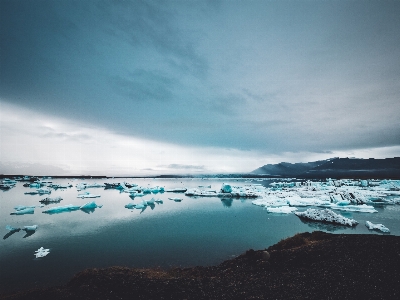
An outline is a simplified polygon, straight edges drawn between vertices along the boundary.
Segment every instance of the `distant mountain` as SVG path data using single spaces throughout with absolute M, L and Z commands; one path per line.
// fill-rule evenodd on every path
M 325 178 L 329 177 L 334 178 L 389 178 L 396 179 L 400 178 L 400 157 L 393 157 L 395 158 L 377 159 L 336 158 L 306 163 L 295 163 L 293 164 L 284 162 L 277 164 L 267 164 L 251 172 L 252 174 L 263 175 L 286 177 L 311 178 Z

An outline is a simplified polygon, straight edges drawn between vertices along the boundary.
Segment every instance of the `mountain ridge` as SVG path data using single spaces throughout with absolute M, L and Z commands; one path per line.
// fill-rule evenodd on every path
M 294 163 L 294 164 L 283 162 L 276 164 L 267 164 L 250 172 L 251 174 L 287 177 L 316 178 L 338 177 L 355 178 L 390 178 L 395 179 L 400 178 L 400 157 L 377 159 L 372 158 L 368 159 L 354 158 L 335 158 L 304 163 Z

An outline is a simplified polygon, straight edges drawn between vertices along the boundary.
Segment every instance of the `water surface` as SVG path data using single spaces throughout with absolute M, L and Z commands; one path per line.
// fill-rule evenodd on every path
M 72 183 L 74 187 L 63 190 L 52 190 L 51 198 L 59 196 L 64 199 L 58 204 L 51 204 L 41 208 L 36 208 L 34 214 L 22 215 L 10 215 L 15 205 L 40 205 L 39 201 L 48 195 L 23 195 L 31 189 L 23 187 L 21 182 L 14 188 L 5 192 L 0 192 L 0 227 L 3 238 L 0 245 L 0 283 L 1 292 L 5 292 L 66 283 L 74 274 L 86 268 L 102 268 L 116 265 L 132 267 L 188 267 L 198 265 L 213 265 L 238 255 L 249 249 L 264 249 L 282 239 L 299 232 L 318 230 L 337 233 L 352 233 L 381 234 L 364 227 L 365 219 L 375 223 L 382 223 L 391 229 L 391 234 L 400 235 L 400 205 L 375 207 L 379 212 L 374 214 L 362 213 L 341 213 L 345 216 L 356 219 L 360 224 L 353 228 L 306 222 L 293 215 L 283 215 L 269 214 L 260 207 L 251 204 L 251 200 L 243 199 L 195 198 L 187 197 L 181 193 L 162 193 L 146 195 L 143 199 L 161 199 L 163 203 L 141 210 L 123 208 L 128 203 L 141 203 L 141 198 L 132 199 L 126 194 L 113 189 L 93 188 L 87 190 L 94 194 L 100 194 L 101 198 L 91 199 L 77 199 L 78 192 L 74 186 L 82 180 L 56 179 L 54 183 Z M 167 188 L 187 187 L 191 188 L 211 185 L 211 189 L 218 190 L 223 182 L 242 186 L 250 183 L 244 180 L 230 180 L 173 179 L 169 180 L 145 179 L 109 179 L 105 180 L 87 180 L 83 182 L 133 182 L 142 186 L 163 186 Z M 47 208 L 68 204 L 81 205 L 93 200 L 104 206 L 91 212 L 77 211 L 49 215 L 41 212 Z M 10 235 L 5 228 L 7 224 L 17 228 L 27 225 L 38 225 L 37 231 L 28 237 L 23 230 Z M 41 247 L 50 248 L 50 254 L 43 258 L 34 258 L 34 251 Z M 172 197 L 183 198 L 182 202 L 167 200 Z

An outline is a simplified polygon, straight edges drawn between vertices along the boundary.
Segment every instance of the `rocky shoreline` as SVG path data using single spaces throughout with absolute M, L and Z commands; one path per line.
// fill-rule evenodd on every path
M 3 295 L 0 299 L 178 299 L 352 299 L 398 299 L 400 295 L 400 237 L 388 235 L 330 234 L 319 231 L 311 233 L 302 233 L 281 241 L 267 249 L 255 251 L 251 250 L 235 258 L 211 267 L 176 268 L 171 270 L 151 269 L 135 269 L 123 267 L 112 267 L 104 269 L 87 269 L 75 275 L 66 285 L 23 292 L 11 295 Z

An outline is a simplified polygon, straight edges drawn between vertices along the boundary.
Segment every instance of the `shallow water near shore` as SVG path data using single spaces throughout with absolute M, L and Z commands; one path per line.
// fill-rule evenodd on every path
M 300 232 L 319 230 L 335 233 L 383 234 L 379 232 L 368 230 L 364 224 L 366 220 L 376 223 L 381 223 L 390 228 L 393 235 L 400 235 L 400 205 L 374 206 L 379 213 L 341 213 L 343 216 L 357 220 L 359 224 L 352 228 L 303 221 L 293 214 L 285 215 L 267 213 L 263 208 L 253 205 L 250 199 L 222 199 L 215 197 L 188 197 L 181 193 L 162 193 L 145 195 L 143 199 L 148 200 L 152 198 L 163 200 L 163 204 L 157 204 L 144 210 L 124 208 L 127 203 L 141 203 L 142 197 L 137 197 L 133 200 L 126 194 L 114 189 L 90 188 L 86 190 L 102 197 L 93 199 L 80 199 L 75 185 L 83 180 L 54 179 L 53 183 L 71 183 L 74 187 L 63 190 L 52 190 L 51 195 L 27 195 L 23 193 L 34 189 L 23 187 L 22 182 L 17 183 L 16 187 L 8 191 L 0 192 L 0 233 L 3 237 L 0 246 L 0 292 L 8 292 L 46 286 L 64 284 L 76 273 L 86 268 L 102 268 L 116 265 L 139 268 L 146 267 L 159 267 L 164 268 L 214 265 L 238 255 L 249 249 L 264 249 L 285 238 Z M 194 179 L 120 179 L 84 180 L 88 183 L 119 182 L 131 182 L 146 187 L 164 186 L 166 189 L 182 187 L 192 188 L 211 185 L 211 190 L 219 190 L 223 182 L 241 186 L 249 184 L 248 180 Z M 50 215 L 41 212 L 47 208 L 66 204 L 81 205 L 93 200 L 104 207 L 85 212 L 81 210 Z M 40 205 L 39 201 L 47 196 L 64 198 L 59 204 L 53 204 L 35 208 L 34 214 L 20 215 L 10 215 L 16 205 Z M 22 231 L 9 235 L 5 225 L 22 228 L 27 225 L 38 225 L 36 232 L 28 236 Z M 41 247 L 50 249 L 50 254 L 42 258 L 35 258 L 34 251 Z M 167 198 L 182 198 L 182 202 L 176 202 Z M 260 183 L 268 185 L 268 180 Z

